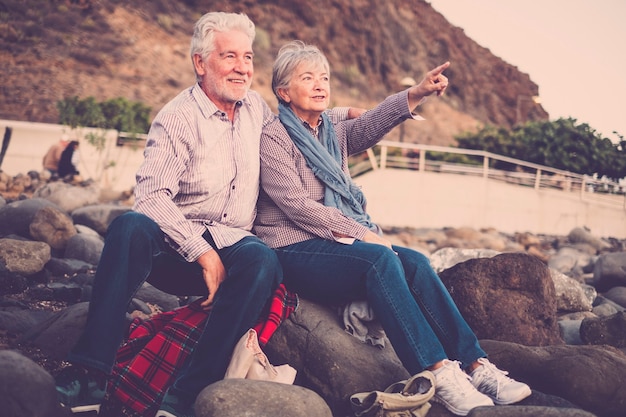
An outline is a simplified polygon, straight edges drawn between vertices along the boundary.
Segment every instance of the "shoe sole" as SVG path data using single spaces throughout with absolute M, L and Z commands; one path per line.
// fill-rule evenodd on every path
M 82 413 L 86 412 L 95 411 L 99 414 L 100 409 L 100 405 L 86 405 L 82 406 L 78 406 L 72 407 L 70 408 L 73 414 L 74 413 Z
M 516 399 L 507 401 L 499 401 L 495 398 L 490 397 L 495 404 L 498 405 L 508 405 L 516 403 L 521 401 L 531 395 L 532 392 L 529 387 L 528 389 L 523 391 Z
M 161 410 L 160 410 L 156 413 L 155 417 L 179 417 L 167 411 Z
M 433 402 L 438 403 L 445 407 L 447 410 L 458 416 L 465 416 L 472 410 L 468 410 L 466 411 L 457 409 L 444 401 L 440 399 L 433 396 L 432 399 Z

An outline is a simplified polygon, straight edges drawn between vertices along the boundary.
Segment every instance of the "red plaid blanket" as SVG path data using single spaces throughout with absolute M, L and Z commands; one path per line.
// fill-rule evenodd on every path
M 115 364 L 107 387 L 108 395 L 113 396 L 128 408 L 144 415 L 152 415 L 156 413 L 166 391 L 176 378 L 177 372 L 192 351 L 200 336 L 203 321 L 208 317 L 208 312 L 202 309 L 199 300 L 186 306 L 171 311 L 158 314 L 147 320 L 134 319 L 129 328 L 127 340 L 118 351 Z M 288 291 L 282 283 L 277 289 L 254 328 L 258 335 L 260 345 L 264 346 L 281 323 L 297 308 L 298 302 L 297 294 Z

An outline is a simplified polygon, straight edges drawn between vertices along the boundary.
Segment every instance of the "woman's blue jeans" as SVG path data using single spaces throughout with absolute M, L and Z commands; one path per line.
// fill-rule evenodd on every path
M 123 339 L 126 328 L 126 311 L 134 294 L 146 280 L 161 290 L 177 295 L 207 295 L 207 288 L 204 282 L 201 267 L 195 262 L 188 262 L 168 246 L 161 230 L 155 222 L 146 216 L 135 212 L 128 212 L 115 219 L 108 229 L 102 254 L 96 273 L 86 326 L 79 340 L 67 358 L 72 362 L 111 373 L 117 351 Z M 192 399 L 207 385 L 223 378 L 234 347 L 242 335 L 256 323 L 266 303 L 282 280 L 282 271 L 274 252 L 255 236 L 249 236 L 229 247 L 217 250 L 228 275 L 217 291 L 201 337 L 192 354 L 174 384 L 174 391 Z M 212 238 L 208 232 L 203 236 L 215 248 Z
M 461 315 L 450 295 L 424 255 L 408 248 L 393 246 L 394 251 L 384 246 L 357 241 L 351 245 L 320 239 L 314 239 L 275 249 L 282 266 L 287 287 L 301 296 L 318 303 L 335 304 L 366 299 L 374 312 L 402 363 L 411 374 L 415 374 L 444 359 L 448 358 L 460 361 L 466 366 L 487 354 L 479 346 L 477 338 Z

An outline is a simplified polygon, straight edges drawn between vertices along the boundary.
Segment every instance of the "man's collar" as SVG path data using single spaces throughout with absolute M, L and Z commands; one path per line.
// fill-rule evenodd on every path
M 202 89 L 199 83 L 196 83 L 192 89 L 192 94 L 196 100 L 199 104 L 200 109 L 204 117 L 207 118 L 216 113 L 223 113 L 223 111 L 218 108 L 213 101 L 210 100 L 206 94 Z M 236 107 L 240 107 L 244 105 L 244 104 L 248 106 L 250 105 L 248 94 L 242 99 L 236 102 Z

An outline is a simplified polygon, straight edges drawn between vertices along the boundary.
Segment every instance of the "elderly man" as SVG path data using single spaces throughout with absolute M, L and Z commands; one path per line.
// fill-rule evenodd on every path
M 253 41 L 256 31 L 253 23 L 246 15 L 216 12 L 203 15 L 195 25 L 190 52 L 198 83 L 184 91 L 163 107 L 153 121 L 144 153 L 145 159 L 137 174 L 136 199 L 134 210 L 118 217 L 110 225 L 96 275 L 86 328 L 67 359 L 74 365 L 57 376 L 57 389 L 62 403 L 76 412 L 99 410 L 116 354 L 124 335 L 126 310 L 135 292 L 146 281 L 171 294 L 207 296 L 202 305 L 211 311 L 194 351 L 165 396 L 157 416 L 192 416 L 196 396 L 207 385 L 223 378 L 232 351 L 237 341 L 257 320 L 265 304 L 282 280 L 282 270 L 273 251 L 251 233 L 259 189 L 259 147 L 261 131 L 275 116 L 259 94 L 250 90 L 253 73 Z M 340 109 L 337 117 L 347 116 L 346 109 Z

